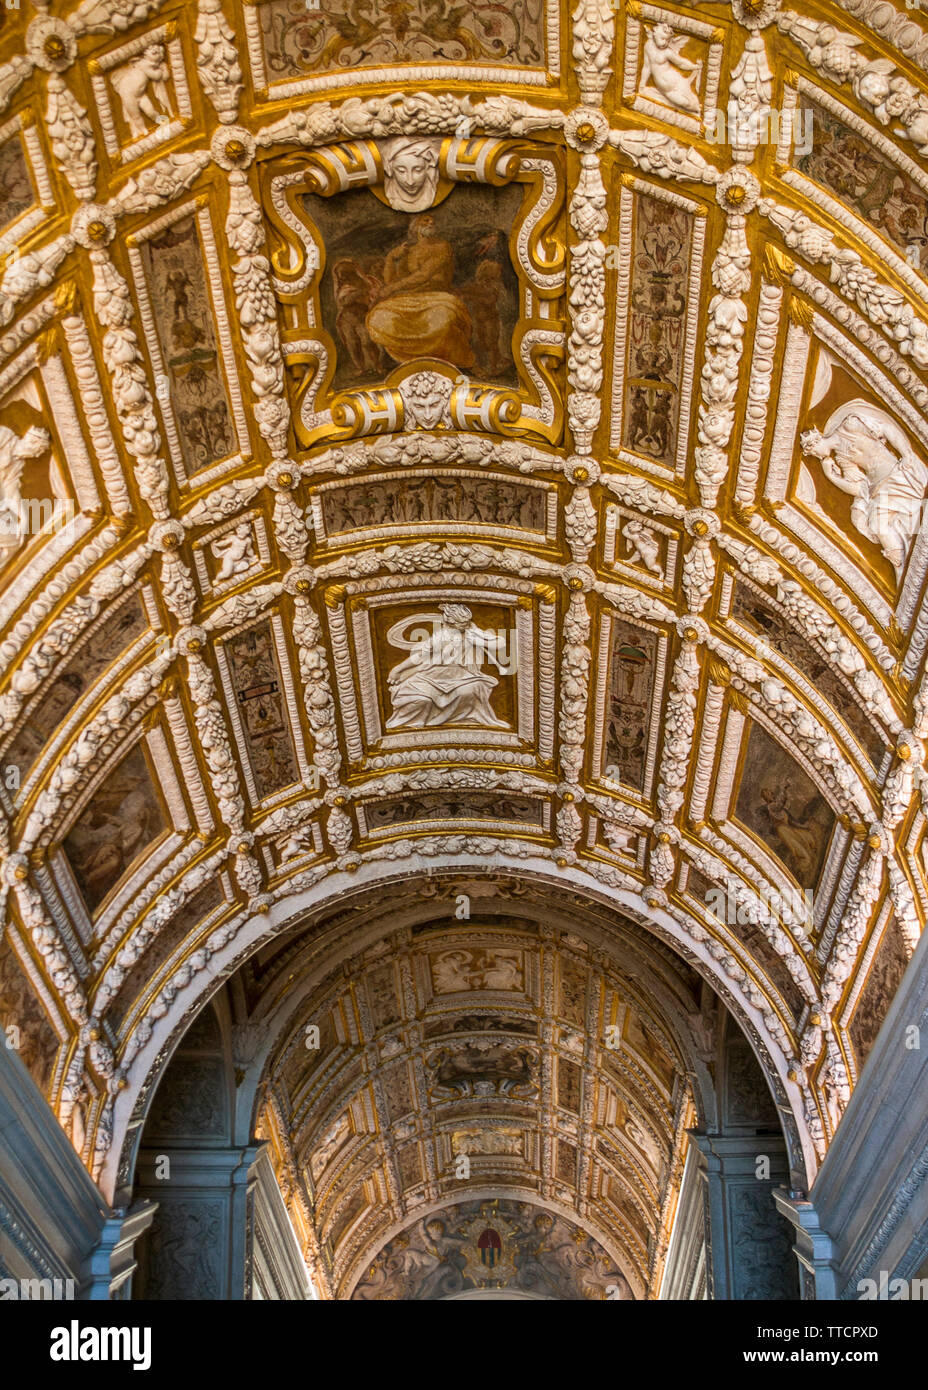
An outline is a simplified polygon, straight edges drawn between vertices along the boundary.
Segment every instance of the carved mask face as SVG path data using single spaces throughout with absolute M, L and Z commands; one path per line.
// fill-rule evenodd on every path
M 413 198 L 421 191 L 429 175 L 430 170 L 427 161 L 419 155 L 413 154 L 398 156 L 391 165 L 390 177 L 396 182 L 403 193 L 408 197 Z
M 412 141 L 401 137 L 384 145 L 384 190 L 389 206 L 401 211 L 419 212 L 432 205 L 438 185 L 438 150 L 434 141 L 426 140 Z
M 40 456 L 48 449 L 50 442 L 48 433 L 40 427 L 33 426 L 28 429 L 23 437 L 18 452 L 23 459 L 32 459 Z

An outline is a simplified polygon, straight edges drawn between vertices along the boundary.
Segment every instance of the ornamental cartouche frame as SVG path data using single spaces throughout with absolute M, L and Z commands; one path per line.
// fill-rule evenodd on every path
M 415 428 L 445 427 L 560 443 L 564 424 L 562 367 L 566 354 L 566 294 L 567 276 L 564 151 L 561 147 L 545 143 L 451 136 L 439 141 L 438 186 L 431 207 L 437 206 L 455 184 L 523 185 L 524 197 L 508 237 L 509 259 L 519 281 L 519 310 L 512 351 L 520 383 L 516 390 L 474 380 L 446 363 L 424 358 L 391 370 L 384 385 L 338 391 L 332 387 L 338 348 L 322 324 L 319 290 L 327 253 L 321 235 L 300 205 L 300 194 L 334 197 L 364 187 L 381 188 L 384 177 L 383 156 L 377 140 L 359 140 L 318 147 L 305 154 L 269 161 L 260 167 L 265 218 L 281 242 L 272 253 L 273 287 L 283 311 L 282 351 L 289 370 L 293 426 L 298 448 Z M 296 370 L 303 368 L 303 379 L 294 385 Z

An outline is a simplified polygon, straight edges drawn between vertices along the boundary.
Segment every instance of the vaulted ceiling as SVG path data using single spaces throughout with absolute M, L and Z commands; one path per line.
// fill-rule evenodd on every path
M 582 896 L 661 952 L 663 989 L 673 990 L 667 947 L 723 999 L 755 1047 L 807 1182 L 822 1160 L 920 933 L 925 914 L 926 544 L 919 522 L 928 480 L 928 19 L 885 0 L 783 7 L 774 0 L 679 5 L 408 0 L 401 4 L 200 1 L 88 0 L 0 12 L 0 791 L 4 933 L 0 949 L 0 1020 L 103 1191 L 118 1190 L 143 1101 L 178 1036 L 219 982 L 306 918 L 364 887 L 402 883 L 410 895 L 444 871 Z M 355 1227 L 381 1198 L 392 1224 L 448 1196 L 438 1163 L 465 1154 L 492 1187 L 503 1168 L 577 1217 L 602 1199 L 604 1246 L 638 1296 L 654 1289 L 694 1096 L 672 1014 L 624 973 L 621 949 L 595 960 L 489 911 L 465 926 L 451 897 L 433 920 L 381 929 L 394 954 L 367 946 L 349 983 L 323 962 L 270 1062 L 259 1118 L 282 1164 L 302 1170 L 326 1238 L 326 1185 L 354 1163 Z M 320 1089 L 347 1036 L 379 1058 L 333 1110 Z M 615 1079 L 599 1030 L 629 1019 L 627 1077 Z M 295 1041 L 311 1016 L 333 1030 L 325 1066 Z M 363 1273 L 350 1231 L 329 1276 L 344 1291 Z M 474 1091 L 482 1057 L 492 1094 Z M 417 1119 L 394 1098 L 408 1084 Z
M 707 1084 L 718 1022 L 697 973 L 637 927 L 573 895 L 535 892 L 510 880 L 444 878 L 423 894 L 403 885 L 370 901 L 353 901 L 341 915 L 342 940 L 321 942 L 317 926 L 263 949 L 238 975 L 231 994 L 236 1015 L 247 1019 L 258 1052 L 272 1039 L 262 1070 L 259 1133 L 272 1143 L 282 1184 L 320 1286 L 344 1298 L 376 1250 L 416 1214 L 505 1192 L 577 1220 L 615 1252 L 590 1276 L 598 1297 L 610 1283 L 639 1298 L 658 1289 L 684 1160 L 685 1129 L 696 1119 L 694 1084 Z M 470 915 L 454 918 L 462 898 Z

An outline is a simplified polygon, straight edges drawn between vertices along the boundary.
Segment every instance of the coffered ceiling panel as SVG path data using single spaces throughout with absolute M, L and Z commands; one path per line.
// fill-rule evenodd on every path
M 461 1195 L 451 1171 L 465 1157 L 486 1187 L 505 1185 L 512 1236 L 530 1262 L 531 1203 L 588 1236 L 597 1280 L 611 1260 L 635 1297 L 654 1290 L 678 1179 L 684 1119 L 701 1106 L 669 1022 L 612 960 L 595 962 L 484 911 L 485 885 L 541 885 L 632 921 L 718 993 L 751 1040 L 785 1121 L 794 1169 L 808 1183 L 823 1159 L 926 915 L 925 621 L 928 364 L 928 25 L 893 3 L 608 3 L 328 4 L 83 0 L 6 12 L 0 35 L 0 801 L 4 933 L 0 945 L 0 1021 L 18 1025 L 23 1057 L 89 1170 L 111 1196 L 121 1186 L 144 1104 L 173 1044 L 220 980 L 361 886 L 415 892 L 453 869 L 473 916 L 437 887 L 435 921 L 344 976 L 334 957 L 274 1054 L 265 1122 L 310 1205 L 331 1291 L 397 1279 L 396 1239 L 430 1240 L 427 1211 L 446 1206 L 442 1239 L 467 1240 L 485 1194 Z M 314 1060 L 298 1030 L 313 1022 L 326 1042 Z

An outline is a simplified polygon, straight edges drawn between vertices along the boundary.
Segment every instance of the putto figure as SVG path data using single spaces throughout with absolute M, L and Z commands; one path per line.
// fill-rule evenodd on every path
M 701 109 L 700 98 L 692 88 L 699 76 L 701 64 L 684 57 L 679 50 L 685 40 L 686 35 L 676 35 L 670 24 L 662 22 L 655 25 L 645 41 L 639 92 L 646 96 L 698 116 Z
M 920 526 L 923 503 L 928 482 L 928 468 L 913 451 L 903 430 L 883 411 L 857 398 L 840 406 L 829 418 L 823 432 L 812 428 L 801 435 L 802 450 L 820 460 L 824 473 L 837 487 L 854 498 L 851 508 L 851 520 L 862 535 L 877 544 L 894 568 L 897 580 L 901 578 L 911 543 Z
M 225 582 L 241 574 L 247 573 L 259 561 L 254 549 L 251 524 L 246 522 L 236 527 L 232 532 L 213 541 L 211 547 L 212 553 L 220 563 L 220 567 L 215 577 L 215 583 Z
M 157 42 L 148 45 L 135 60 L 116 71 L 112 78 L 113 87 L 119 97 L 125 119 L 133 139 L 146 135 L 150 124 L 157 125 L 169 119 L 170 107 L 167 85 L 170 74 L 163 43 Z
M 385 726 L 389 729 L 438 727 L 453 722 L 467 722 L 490 728 L 508 728 L 507 722 L 497 717 L 490 705 L 490 695 L 499 681 L 481 669 L 486 662 L 506 674 L 510 671 L 503 652 L 508 634 L 497 634 L 475 626 L 470 608 L 460 604 L 443 604 L 440 614 L 428 614 L 400 620 L 387 631 L 387 641 L 396 647 L 410 651 L 410 655 L 390 672 L 388 682 L 394 711 Z M 413 622 L 433 624 L 431 632 L 422 626 L 408 638 L 406 632 Z

